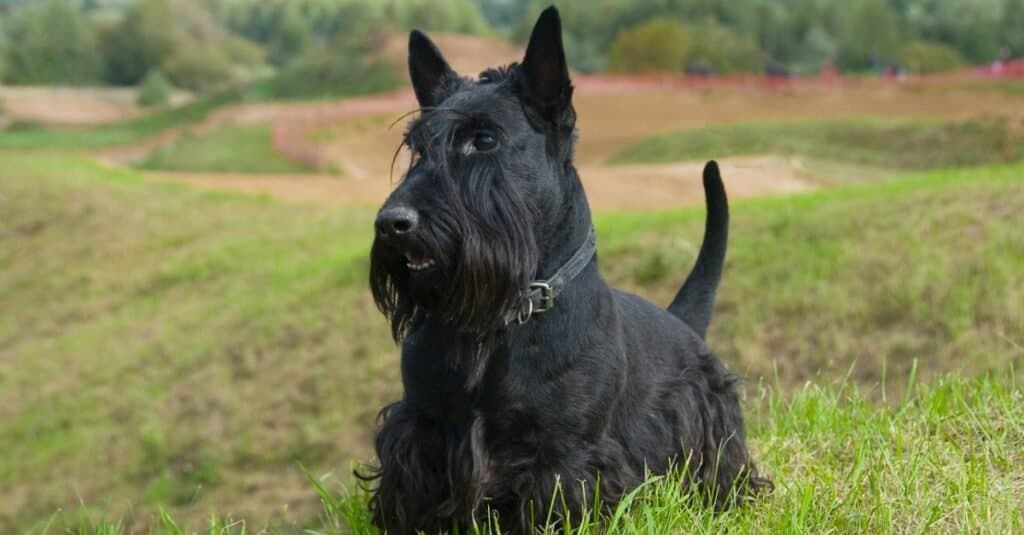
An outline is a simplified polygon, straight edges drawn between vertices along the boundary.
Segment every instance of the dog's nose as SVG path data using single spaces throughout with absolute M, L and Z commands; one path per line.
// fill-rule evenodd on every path
M 378 233 L 383 236 L 391 238 L 410 233 L 416 229 L 419 221 L 419 216 L 417 211 L 407 206 L 396 206 L 384 208 L 378 213 L 375 224 Z

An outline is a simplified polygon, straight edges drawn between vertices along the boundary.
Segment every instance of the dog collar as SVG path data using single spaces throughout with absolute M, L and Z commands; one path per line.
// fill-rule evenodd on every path
M 525 291 L 522 305 L 519 311 L 514 313 L 511 318 L 506 320 L 506 325 L 515 323 L 520 324 L 526 323 L 534 314 L 543 313 L 553 308 L 556 298 L 574 278 L 582 272 L 590 262 L 596 253 L 596 230 L 591 226 L 588 235 L 583 244 L 579 247 L 568 261 L 564 264 L 548 279 L 531 281 Z

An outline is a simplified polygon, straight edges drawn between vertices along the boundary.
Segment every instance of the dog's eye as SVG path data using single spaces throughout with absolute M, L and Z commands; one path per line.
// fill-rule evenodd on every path
M 496 147 L 498 143 L 496 138 L 491 134 L 487 132 L 477 132 L 471 141 L 471 143 L 473 150 L 479 152 L 484 152 L 492 150 Z

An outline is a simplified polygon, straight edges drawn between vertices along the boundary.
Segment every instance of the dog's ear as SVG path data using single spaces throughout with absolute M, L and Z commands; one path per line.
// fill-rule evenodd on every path
M 563 47 L 560 16 L 556 8 L 552 6 L 543 11 L 533 29 L 521 68 L 523 79 L 523 101 L 532 111 L 547 122 L 562 126 L 572 127 L 571 99 L 573 90 L 569 76 Z
M 408 65 L 411 81 L 418 101 L 421 107 L 431 107 L 439 104 L 439 89 L 448 81 L 457 78 L 457 74 L 452 70 L 437 47 L 425 34 L 418 30 L 412 30 L 409 39 Z

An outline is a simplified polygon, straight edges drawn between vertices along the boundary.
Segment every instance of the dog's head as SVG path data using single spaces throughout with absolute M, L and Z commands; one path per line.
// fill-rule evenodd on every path
M 543 12 L 534 29 L 522 63 L 485 71 L 475 80 L 456 75 L 428 36 L 413 30 L 409 44 L 409 72 L 420 107 L 419 117 L 410 122 L 403 143 L 415 155 L 406 175 L 376 216 L 376 235 L 371 254 L 370 286 L 378 307 L 390 318 L 395 339 L 402 338 L 413 321 L 427 314 L 460 333 L 481 334 L 498 331 L 522 304 L 522 293 L 536 273 L 545 221 L 552 221 L 565 201 L 574 139 L 575 112 L 571 103 L 572 89 L 563 51 L 559 15 L 553 7 Z

